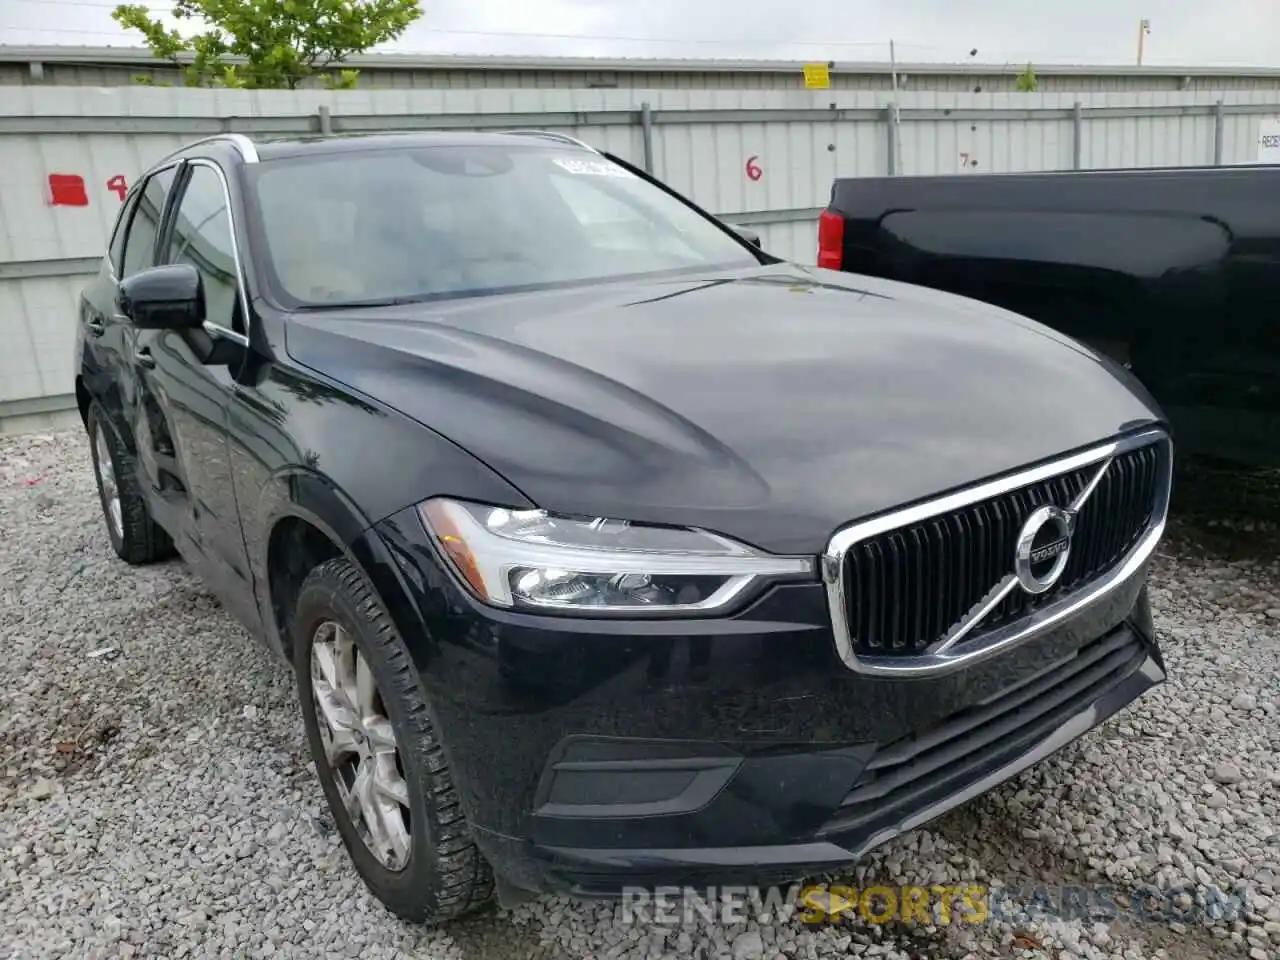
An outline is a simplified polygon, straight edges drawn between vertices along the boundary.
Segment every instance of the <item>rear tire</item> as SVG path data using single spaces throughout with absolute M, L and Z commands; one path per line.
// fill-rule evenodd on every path
M 294 623 L 294 664 L 308 741 L 325 796 L 349 856 L 366 886 L 390 911 L 405 921 L 440 924 L 486 905 L 493 897 L 493 874 L 474 842 L 454 785 L 436 727 L 410 657 L 396 629 L 361 572 L 344 558 L 335 558 L 313 569 L 301 586 Z
M 100 404 L 93 400 L 87 413 L 86 424 L 100 503 L 112 547 L 117 555 L 128 563 L 136 565 L 149 563 L 165 558 L 174 552 L 173 542 L 168 535 L 152 518 L 138 480 L 137 461 L 119 438 Z

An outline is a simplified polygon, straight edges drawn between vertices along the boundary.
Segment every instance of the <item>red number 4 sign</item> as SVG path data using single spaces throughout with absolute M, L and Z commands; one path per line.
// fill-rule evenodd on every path
M 51 205 L 76 206 L 89 206 L 89 199 L 83 177 L 77 174 L 52 173 L 48 175 L 48 200 Z M 116 193 L 122 203 L 125 198 L 128 188 L 126 179 L 123 175 L 117 174 L 108 179 L 105 185 L 108 190 Z

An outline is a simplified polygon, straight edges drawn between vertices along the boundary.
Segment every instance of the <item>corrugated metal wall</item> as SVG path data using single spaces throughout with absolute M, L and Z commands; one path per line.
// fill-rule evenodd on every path
M 360 85 L 364 89 L 620 89 L 627 90 L 682 89 L 804 90 L 804 79 L 798 66 L 795 70 L 707 69 L 656 70 L 523 68 L 416 67 L 391 69 L 363 66 Z M 1130 71 L 1111 73 L 1100 67 L 1096 72 L 1038 73 L 1039 93 L 1166 92 L 1280 91 L 1280 75 L 1185 75 L 1157 68 L 1140 73 Z M 131 86 L 141 78 L 154 83 L 177 83 L 177 69 L 161 64 L 125 64 L 87 61 L 82 63 L 44 63 L 34 76 L 28 63 L 0 61 L 0 86 Z M 1015 92 L 1021 65 L 985 72 L 970 70 L 917 72 L 906 64 L 899 76 L 899 89 L 913 92 L 980 93 Z M 831 75 L 832 91 L 891 91 L 891 74 L 882 68 L 872 71 L 838 70 Z
M 569 133 L 642 165 L 646 154 L 645 113 L 650 121 L 649 145 L 655 174 L 730 221 L 757 226 L 768 250 L 812 263 L 815 218 L 836 176 L 994 172 L 1104 167 L 1252 162 L 1261 117 L 1280 114 L 1280 95 L 1264 91 L 1214 95 L 1158 92 L 1100 95 L 899 93 L 896 110 L 875 92 L 612 90 L 307 91 L 265 92 L 136 87 L 111 90 L 24 87 L 0 91 L 0 296 L 0 418 L 65 407 L 69 401 L 76 298 L 87 272 L 94 271 L 121 200 L 114 189 L 187 140 L 226 130 L 260 134 L 391 129 L 506 129 L 535 126 Z M 83 178 L 87 202 L 84 206 L 50 206 L 47 177 L 55 172 Z

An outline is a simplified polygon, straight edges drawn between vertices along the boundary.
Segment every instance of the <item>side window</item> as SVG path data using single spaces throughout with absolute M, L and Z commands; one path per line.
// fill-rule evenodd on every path
M 148 180 L 135 205 L 126 235 L 119 277 L 123 279 L 154 265 L 154 247 L 166 201 L 174 180 L 176 167 L 170 167 L 155 174 Z
M 200 274 L 202 279 L 208 320 L 223 327 L 243 332 L 235 314 L 238 283 L 232 238 L 232 227 L 221 178 L 211 167 L 193 164 L 190 177 L 180 199 L 174 222 L 169 254 L 165 262 L 191 264 Z
M 135 191 L 128 196 L 127 201 L 123 204 L 111 236 L 108 249 L 108 258 L 112 273 L 118 277 L 122 268 L 122 258 L 129 222 L 137 206 L 140 191 Z

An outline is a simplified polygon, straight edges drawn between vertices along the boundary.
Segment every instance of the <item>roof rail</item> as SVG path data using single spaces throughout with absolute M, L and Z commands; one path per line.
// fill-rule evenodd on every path
M 178 155 L 195 146 L 206 143 L 220 141 L 226 141 L 236 148 L 242 159 L 247 163 L 258 163 L 259 155 L 252 140 L 244 134 L 236 133 L 221 133 L 202 138 L 186 144 L 162 158 L 158 163 Z
M 246 163 L 256 163 L 260 160 L 254 143 L 247 135 L 236 133 L 227 133 L 222 136 L 234 145 Z
M 598 153 L 598 150 L 585 142 L 569 135 L 551 131 L 536 129 L 517 129 L 501 131 L 507 135 L 539 137 L 577 146 L 583 149 Z

